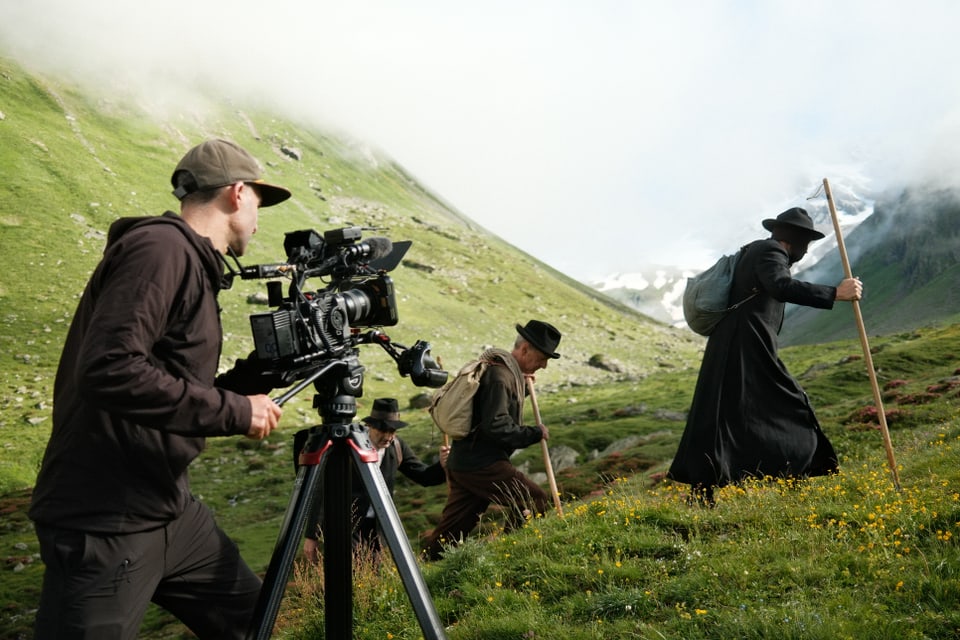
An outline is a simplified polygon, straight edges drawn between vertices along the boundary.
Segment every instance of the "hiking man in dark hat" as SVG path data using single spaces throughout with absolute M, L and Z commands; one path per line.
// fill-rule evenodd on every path
M 399 403 L 394 398 L 379 398 L 374 401 L 370 414 L 360 422 L 367 427 L 370 440 L 379 457 L 379 466 L 388 490 L 392 497 L 398 471 L 421 486 L 431 486 L 443 484 L 446 479 L 444 467 L 450 449 L 445 445 L 440 446 L 439 461 L 429 465 L 418 458 L 410 447 L 397 436 L 397 431 L 409 425 L 400 419 Z M 372 504 L 354 464 L 352 468 L 352 541 L 355 552 L 363 548 L 369 551 L 373 560 L 379 560 L 382 550 L 379 527 Z M 319 553 L 321 526 L 323 519 L 323 484 L 319 483 L 307 521 L 303 550 L 306 557 L 315 563 L 320 561 Z
M 424 552 L 429 559 L 441 557 L 444 545 L 455 545 L 478 524 L 480 518 L 492 502 L 504 506 L 507 514 L 507 531 L 521 524 L 526 517 L 546 512 L 551 500 L 542 488 L 518 470 L 509 460 L 514 451 L 549 439 L 549 430 L 542 424 L 531 427 L 522 425 L 522 408 L 526 390 L 524 377 L 546 368 L 549 360 L 561 357 L 556 351 L 562 335 L 554 326 L 539 320 L 531 320 L 524 326 L 516 324 L 517 336 L 512 351 L 494 348 L 486 351 L 480 358 L 491 363 L 483 373 L 473 403 L 472 428 L 467 436 L 453 442 L 447 464 L 449 491 L 439 524 L 425 537 Z
M 836 472 L 839 464 L 832 446 L 823 432 L 805 393 L 778 357 L 778 334 L 782 325 L 785 303 L 831 310 L 835 302 L 860 300 L 863 288 L 858 278 L 845 278 L 835 287 L 804 282 L 791 278 L 790 267 L 804 257 L 810 242 L 823 238 L 806 211 L 796 206 L 762 223 L 772 236 L 752 242 L 742 248 L 728 302 L 732 305 L 749 298 L 743 305 L 723 318 L 708 339 L 686 427 L 667 477 L 691 485 L 695 499 L 712 505 L 714 488 L 752 477 L 808 477 Z

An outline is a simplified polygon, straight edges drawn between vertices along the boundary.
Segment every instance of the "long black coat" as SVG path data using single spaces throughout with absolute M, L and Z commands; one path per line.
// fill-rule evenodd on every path
M 800 477 L 827 474 L 837 469 L 836 454 L 821 428 L 805 393 L 779 358 L 777 336 L 782 325 L 785 302 L 825 309 L 833 308 L 836 287 L 808 283 L 793 279 L 789 270 L 788 254 L 776 240 L 766 239 L 747 244 L 735 272 L 729 303 L 736 304 L 757 290 L 757 295 L 721 321 L 708 340 L 685 430 L 668 475 L 675 480 L 693 485 L 720 486 L 752 476 Z

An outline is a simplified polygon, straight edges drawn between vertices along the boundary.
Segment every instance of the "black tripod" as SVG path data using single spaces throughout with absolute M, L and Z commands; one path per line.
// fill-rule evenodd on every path
M 299 464 L 293 491 L 252 619 L 247 638 L 265 639 L 270 637 L 293 562 L 301 543 L 304 528 L 318 480 L 323 475 L 323 498 L 325 637 L 331 640 L 352 638 L 353 617 L 351 515 L 351 457 L 362 480 L 426 640 L 446 639 L 444 628 L 435 609 L 398 515 L 378 466 L 378 457 L 365 431 L 352 421 L 356 414 L 356 398 L 362 386 L 362 368 L 327 386 L 316 385 L 315 406 L 321 414 L 322 424 L 309 429 L 305 445 L 299 454 Z M 313 381 L 319 380 L 344 363 L 335 361 L 318 371 L 276 400 L 281 405 Z

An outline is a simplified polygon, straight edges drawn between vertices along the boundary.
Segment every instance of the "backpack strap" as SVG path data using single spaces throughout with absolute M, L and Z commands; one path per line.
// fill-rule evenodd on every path
M 523 423 L 523 411 L 526 394 L 525 395 L 524 377 L 516 360 L 510 352 L 499 348 L 492 348 L 485 350 L 481 356 L 481 360 L 490 364 L 501 365 L 506 366 L 509 371 L 513 374 L 517 396 L 519 400 L 519 424 Z
M 753 298 L 759 293 L 759 288 L 754 287 L 751 294 L 745 298 L 727 308 L 726 311 L 734 311 Z M 737 256 L 737 264 L 741 260 L 750 244 L 741 246 Z
M 400 442 L 398 438 L 394 437 L 393 443 L 395 450 L 397 459 L 397 463 L 398 467 L 402 464 L 403 458 L 402 448 Z

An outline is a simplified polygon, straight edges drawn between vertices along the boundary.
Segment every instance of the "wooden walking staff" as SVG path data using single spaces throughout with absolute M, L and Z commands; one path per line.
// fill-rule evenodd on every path
M 896 491 L 900 493 L 901 489 L 898 472 L 881 397 L 878 383 L 861 311 L 857 299 L 852 302 L 864 356 L 871 384 L 879 422 L 888 461 Z M 846 278 L 853 278 L 852 273 L 845 247 L 834 202 L 828 181 L 825 177 L 823 183 L 824 189 L 832 219 L 838 246 Z
M 543 454 L 545 467 L 549 482 L 551 492 L 557 513 L 562 517 L 563 511 L 556 482 L 552 465 L 546 440 L 541 440 L 541 446 Z M 535 419 L 537 424 L 542 424 L 539 408 L 535 392 L 533 381 L 532 377 L 527 377 L 526 381 L 533 409 Z

